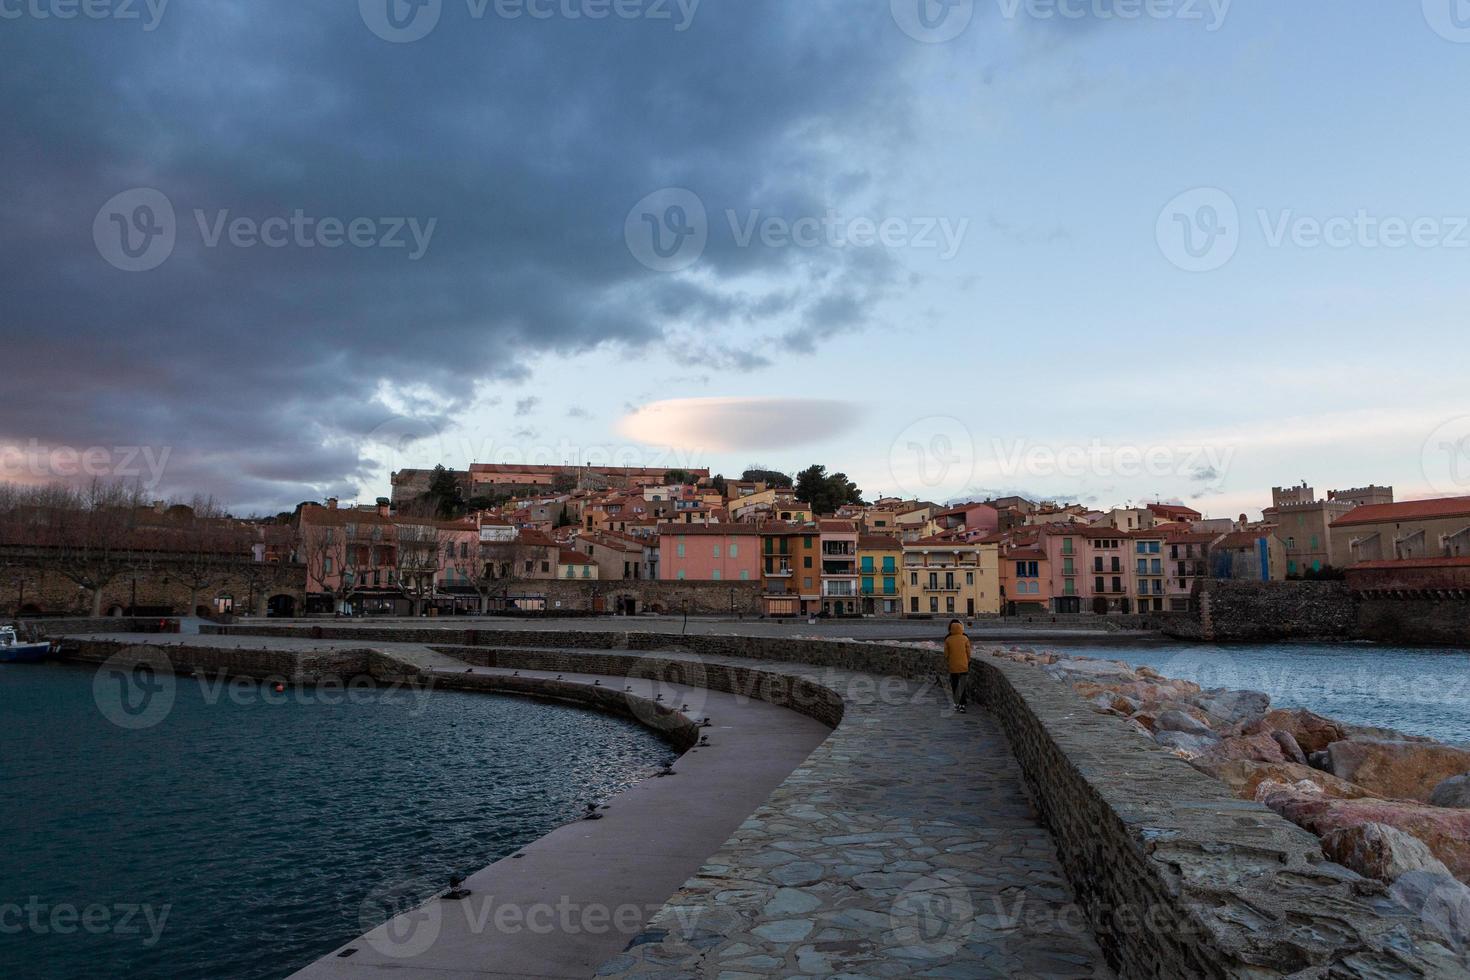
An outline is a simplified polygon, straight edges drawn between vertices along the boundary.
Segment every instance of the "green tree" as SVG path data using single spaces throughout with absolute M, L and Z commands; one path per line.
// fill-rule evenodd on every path
M 742 473 L 741 480 L 745 482 L 764 482 L 769 488 L 788 489 L 793 486 L 793 479 L 788 475 L 757 464 L 752 464 Z
M 722 494 L 727 493 L 727 479 L 721 474 L 717 474 L 711 478 L 710 482 L 713 489 Z
M 862 503 L 862 491 L 843 473 L 827 474 L 825 466 L 817 464 L 800 472 L 795 483 L 797 499 L 810 505 L 814 513 L 821 514 L 832 513 L 845 504 Z
M 665 475 L 665 480 L 668 485 L 694 485 L 697 481 L 697 476 L 684 469 L 671 469 Z
M 430 478 L 429 487 L 423 498 L 440 517 L 448 519 L 458 516 L 463 512 L 462 487 L 456 474 L 441 464 L 436 466 Z

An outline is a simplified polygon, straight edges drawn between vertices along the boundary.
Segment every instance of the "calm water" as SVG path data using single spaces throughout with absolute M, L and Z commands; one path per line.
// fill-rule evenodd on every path
M 443 886 L 452 871 L 475 871 L 582 813 L 585 800 L 607 798 L 673 758 L 672 750 L 635 724 L 573 708 L 484 695 L 374 691 L 329 697 L 310 689 L 266 699 L 251 685 L 236 694 L 181 677 L 172 708 L 156 727 L 131 732 L 109 722 L 98 709 L 91 670 L 68 666 L 0 667 L 0 822 L 0 977 L 282 977 L 377 923 L 387 902 L 401 904 Z
M 1365 644 L 1188 645 L 1161 643 L 1134 645 L 1047 644 L 1039 648 L 1154 667 L 1166 676 L 1195 681 L 1203 686 L 1265 691 L 1280 706 L 1305 708 L 1346 722 L 1391 728 L 1452 742 L 1470 743 L 1470 651 L 1388 647 Z

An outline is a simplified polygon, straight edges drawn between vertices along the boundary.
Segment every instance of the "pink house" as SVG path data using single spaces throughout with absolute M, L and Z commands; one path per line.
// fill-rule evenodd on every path
M 660 555 L 659 580 L 722 581 L 761 581 L 759 538 L 757 525 L 723 524 L 664 524 L 659 527 Z

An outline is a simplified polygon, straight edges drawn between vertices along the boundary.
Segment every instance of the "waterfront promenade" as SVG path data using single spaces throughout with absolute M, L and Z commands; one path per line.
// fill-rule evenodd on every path
M 450 622 L 225 626 L 231 635 L 69 638 L 90 659 L 139 640 L 163 645 L 184 669 L 247 669 L 256 657 L 280 671 L 294 652 L 303 663 L 357 664 L 381 678 L 585 702 L 660 726 L 684 746 L 708 735 L 676 764 L 677 776 L 649 780 L 612 801 L 602 820 L 570 825 L 470 878 L 467 903 L 435 898 L 304 969 L 302 976 L 522 976 L 693 977 L 732 980 L 781 976 L 866 977 L 1345 976 L 1458 976 L 1464 970 L 1444 948 L 1424 941 L 1415 921 L 1357 875 L 1324 861 L 1316 839 L 1129 732 L 1035 668 L 980 656 L 974 678 L 985 708 L 955 716 L 937 682 L 940 664 L 933 651 L 868 643 L 653 630 L 609 630 L 605 624 L 486 624 Z M 549 928 L 503 927 L 493 913 L 505 905 L 516 910 L 570 908 Z M 646 903 L 649 915 L 593 931 L 584 913 Z

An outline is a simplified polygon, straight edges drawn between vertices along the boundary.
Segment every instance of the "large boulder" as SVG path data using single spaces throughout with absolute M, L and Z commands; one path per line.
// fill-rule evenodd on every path
M 1214 689 L 1199 694 L 1191 699 L 1193 703 L 1212 716 L 1221 719 L 1229 725 L 1240 726 L 1242 731 L 1258 722 L 1270 708 L 1270 696 L 1259 691 L 1240 691 L 1224 689 Z
M 1235 759 L 1223 762 L 1194 761 L 1195 768 L 1221 781 L 1239 798 L 1251 800 L 1257 799 L 1257 789 L 1263 782 L 1274 781 L 1289 785 L 1299 785 L 1305 782 L 1314 785 L 1321 794 L 1328 797 L 1349 799 L 1370 796 L 1366 790 L 1324 772 L 1291 762 L 1266 762 L 1242 759 Z
M 1339 777 L 1362 786 L 1382 797 L 1427 802 L 1437 786 L 1450 777 L 1470 772 L 1470 751 L 1436 743 L 1370 739 L 1353 739 L 1333 743 L 1327 748 L 1330 772 Z
M 1470 879 L 1470 811 L 1440 808 L 1403 800 L 1359 799 L 1337 799 L 1285 793 L 1269 794 L 1262 802 L 1292 822 L 1322 837 L 1334 831 L 1367 823 L 1386 824 L 1419 839 L 1460 880 Z
M 1306 755 L 1291 733 L 1279 730 L 1268 733 L 1280 747 L 1286 760 L 1301 765 L 1307 765 Z
M 1283 752 L 1279 743 L 1268 733 L 1246 736 L 1235 736 L 1224 738 L 1201 755 L 1199 761 L 1208 764 L 1222 763 L 1234 760 L 1245 760 L 1278 763 L 1285 763 L 1289 761 Z
M 1377 823 L 1365 823 L 1333 830 L 1323 836 L 1321 843 L 1324 854 L 1330 859 L 1368 877 L 1390 882 L 1411 871 L 1420 871 L 1449 876 L 1449 871 L 1422 841 L 1389 825 Z
M 1276 709 L 1266 713 L 1251 729 L 1251 733 L 1281 731 L 1290 733 L 1304 752 L 1308 754 L 1325 750 L 1331 743 L 1345 739 L 1346 732 L 1343 726 L 1330 719 L 1302 709 Z
M 1470 772 L 1448 778 L 1436 785 L 1429 798 L 1429 802 L 1434 806 L 1461 809 L 1470 809 Z
M 1176 755 L 1187 760 L 1193 760 L 1206 753 L 1218 743 L 1217 737 L 1211 734 L 1192 734 L 1174 731 L 1160 731 L 1153 736 L 1157 743 L 1167 748 L 1173 749 Z
M 1198 712 L 1192 713 L 1176 708 L 1171 708 L 1161 712 L 1155 720 L 1155 731 L 1169 731 L 1195 735 L 1214 736 L 1214 731 L 1208 722 L 1200 718 Z
M 1460 952 L 1470 946 L 1470 887 L 1451 877 L 1424 871 L 1411 871 L 1398 878 L 1389 889 L 1389 895 L 1393 900 L 1419 917 L 1422 924 L 1445 940 L 1447 945 Z

